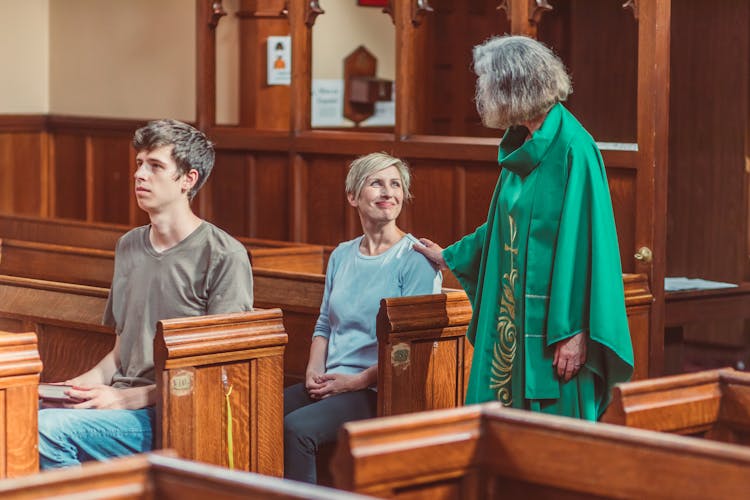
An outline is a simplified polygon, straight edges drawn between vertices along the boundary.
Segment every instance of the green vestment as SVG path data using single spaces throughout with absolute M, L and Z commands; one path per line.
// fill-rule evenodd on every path
M 501 141 L 498 160 L 502 169 L 489 209 L 487 222 L 442 252 L 446 262 L 466 290 L 474 309 L 467 335 L 474 347 L 466 404 L 498 400 L 509 406 L 594 420 L 605 410 L 613 384 L 628 380 L 632 374 L 633 356 L 625 308 L 623 285 L 616 230 L 604 165 L 595 141 L 561 103 L 553 106 L 539 130 L 526 142 L 527 129 L 511 126 Z M 579 374 L 566 384 L 560 380 L 553 366 L 554 344 L 580 332 L 588 332 L 587 359 Z

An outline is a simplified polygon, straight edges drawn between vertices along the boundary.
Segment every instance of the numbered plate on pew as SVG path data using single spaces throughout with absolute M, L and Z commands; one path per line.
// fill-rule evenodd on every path
M 40 399 L 47 401 L 68 402 L 73 402 L 76 401 L 65 393 L 72 388 L 72 385 L 54 384 L 47 384 L 43 383 L 39 384 L 38 391 Z

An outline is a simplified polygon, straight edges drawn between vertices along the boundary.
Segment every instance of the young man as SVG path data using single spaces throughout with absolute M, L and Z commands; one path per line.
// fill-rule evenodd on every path
M 247 311 L 252 309 L 252 277 L 246 249 L 228 234 L 195 215 L 190 208 L 190 202 L 210 174 L 214 161 L 213 147 L 205 135 L 191 126 L 175 120 L 157 120 L 136 131 L 132 144 L 136 151 L 135 194 L 139 207 L 149 214 L 150 224 L 129 231 L 118 241 L 112 285 L 102 323 L 114 327 L 117 334 L 115 346 L 94 368 L 68 381 L 74 387 L 66 392 L 73 401 L 62 408 L 42 409 L 39 414 L 39 447 L 41 468 L 63 467 L 87 460 L 99 460 L 151 450 L 156 389 L 153 362 L 153 341 L 157 321 L 170 318 Z

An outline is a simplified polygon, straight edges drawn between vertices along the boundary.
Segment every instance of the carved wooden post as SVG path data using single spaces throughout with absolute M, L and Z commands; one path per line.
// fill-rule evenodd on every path
M 174 448 L 181 457 L 226 466 L 230 466 L 229 451 L 235 468 L 278 476 L 283 476 L 283 356 L 287 338 L 279 309 L 158 321 L 154 347 L 154 361 L 158 393 L 155 431 L 157 447 Z
M 647 273 L 650 278 L 650 288 L 655 300 L 651 320 L 650 364 L 649 376 L 653 377 L 662 374 L 664 353 L 664 281 L 666 269 L 666 218 L 657 215 L 667 213 L 668 150 L 669 146 L 670 52 L 671 0 L 655 0 L 647 2 L 639 2 L 637 6 L 639 33 L 638 50 L 637 133 L 638 153 L 637 191 L 639 198 L 636 204 L 636 220 L 643 222 L 637 225 L 635 248 L 652 245 L 653 258 L 652 262 L 636 261 L 636 272 Z
M 15 477 L 38 472 L 38 429 L 37 425 L 38 401 L 38 385 L 42 364 L 38 353 L 36 334 L 32 332 L 24 333 L 14 333 L 0 332 L 0 478 Z
M 501 0 L 498 10 L 504 10 L 511 24 L 511 33 L 517 35 L 523 35 L 535 38 L 537 37 L 537 29 L 543 15 L 547 12 L 552 10 L 553 6 L 549 4 L 548 0 Z

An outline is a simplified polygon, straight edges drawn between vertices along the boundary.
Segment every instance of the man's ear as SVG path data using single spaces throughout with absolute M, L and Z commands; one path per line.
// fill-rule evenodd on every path
M 199 174 L 196 169 L 192 168 L 187 173 L 183 175 L 183 183 L 182 188 L 183 192 L 189 192 L 196 184 L 199 178 Z
M 354 194 L 352 193 L 348 193 L 346 194 L 348 202 L 351 206 L 356 208 L 358 205 L 357 201 Z

